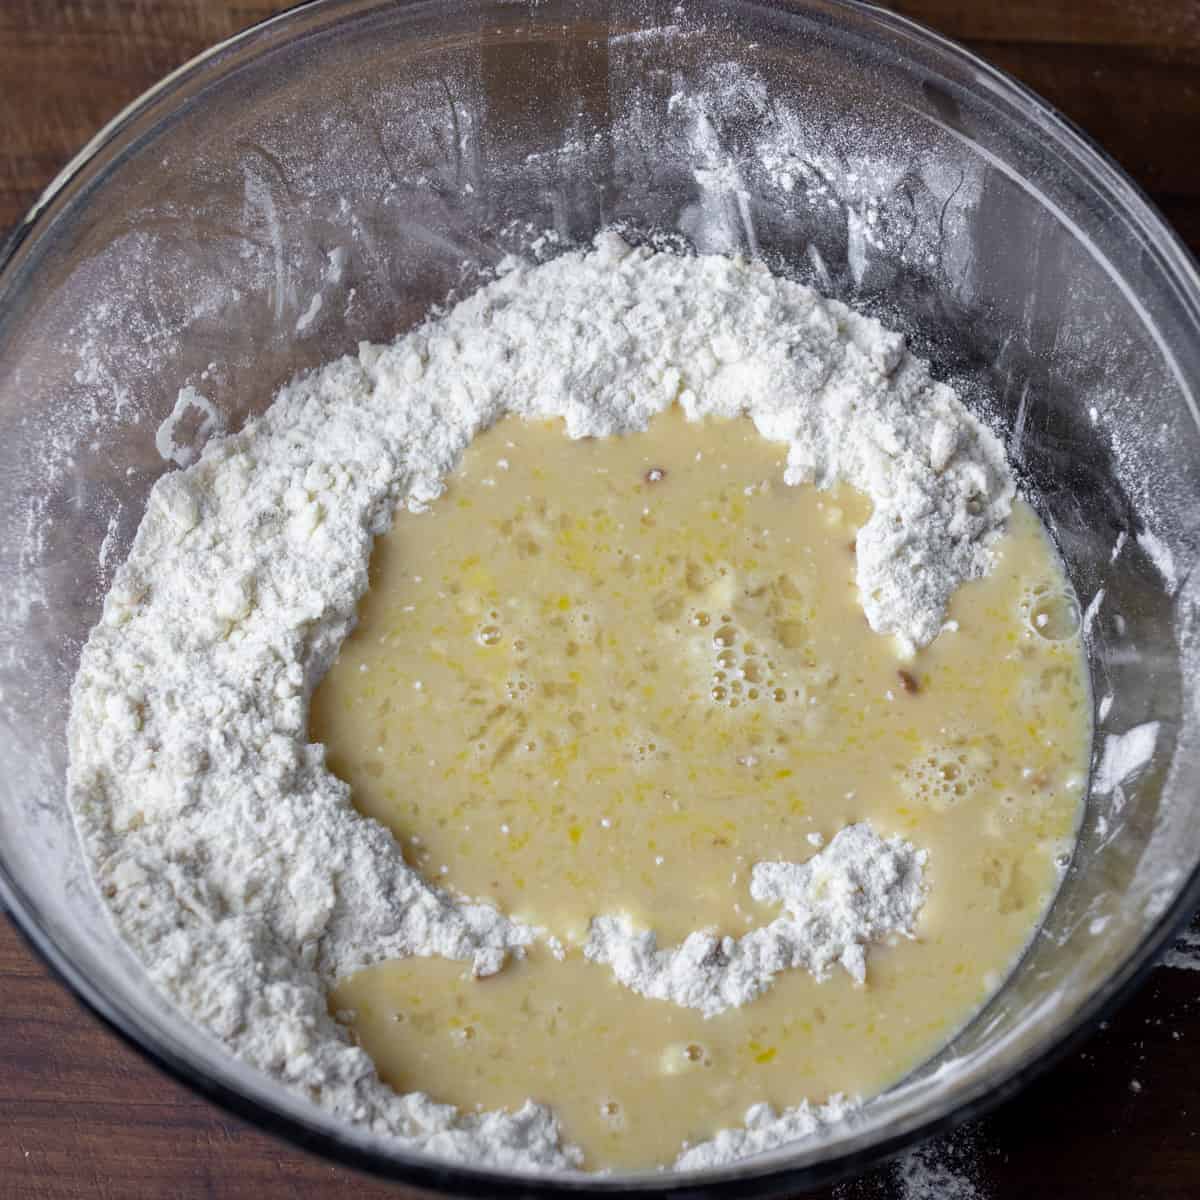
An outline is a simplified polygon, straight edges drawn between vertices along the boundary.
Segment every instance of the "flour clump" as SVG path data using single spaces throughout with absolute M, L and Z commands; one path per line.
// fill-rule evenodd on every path
M 307 702 L 353 623 L 375 536 L 387 528 L 398 505 L 427 506 L 473 436 L 507 412 L 531 418 L 563 417 L 569 437 L 630 433 L 675 402 L 691 417 L 749 415 L 765 437 L 788 445 L 788 482 L 851 483 L 871 498 L 875 512 L 858 537 L 858 589 L 871 627 L 915 648 L 938 636 L 954 588 L 983 573 L 1015 492 L 998 442 L 889 330 L 745 260 L 655 254 L 603 233 L 594 246 L 535 268 L 520 264 L 471 297 L 387 346 L 371 346 L 285 385 L 270 409 L 239 432 L 210 442 L 194 464 L 161 479 L 80 661 L 69 726 L 71 800 L 97 883 L 118 927 L 160 990 L 245 1061 L 341 1117 L 425 1151 L 484 1165 L 526 1170 L 568 1169 L 580 1162 L 544 1106 L 475 1115 L 390 1090 L 325 1006 L 333 982 L 385 959 L 421 955 L 460 959 L 479 975 L 493 973 L 537 935 L 489 905 L 454 899 L 409 868 L 390 832 L 355 812 L 347 787 L 325 768 L 323 748 L 307 741 Z M 905 933 L 920 886 L 919 861 L 892 846 L 902 907 L 876 924 Z M 733 1139 L 744 1153 L 770 1141 L 770 1129 L 805 1126 L 798 1114 L 754 1118 L 762 1136 Z M 781 868 L 756 875 L 756 886 L 787 903 L 798 881 Z M 821 943 L 849 969 L 858 970 L 854 937 Z M 170 430 L 163 445 L 187 462 Z
M 601 916 L 594 919 L 585 953 L 592 961 L 610 964 L 620 981 L 643 995 L 698 1009 L 708 1017 L 753 999 L 783 970 L 803 967 L 820 980 L 838 963 L 860 984 L 866 980 L 865 944 L 892 935 L 910 937 L 924 898 L 923 869 L 927 855 L 900 838 L 883 839 L 864 823 L 841 830 L 826 848 L 804 863 L 760 862 L 752 870 L 750 892 L 755 901 L 782 903 L 785 914 L 737 939 L 696 931 L 675 949 L 659 950 L 653 932 L 635 930 L 621 917 Z

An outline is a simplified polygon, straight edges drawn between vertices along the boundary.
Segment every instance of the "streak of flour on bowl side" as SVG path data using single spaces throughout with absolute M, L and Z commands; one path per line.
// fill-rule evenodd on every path
M 571 436 L 603 436 L 640 427 L 676 400 L 692 415 L 749 413 L 766 437 L 787 443 L 790 480 L 848 481 L 872 498 L 876 510 L 859 538 L 859 582 L 872 625 L 905 647 L 932 640 L 956 585 L 987 570 L 990 544 L 1008 515 L 1014 488 L 997 441 L 891 332 L 744 261 L 652 254 L 604 234 L 591 254 L 569 254 L 533 271 L 520 264 L 457 308 L 387 347 L 370 347 L 287 386 L 267 414 L 238 434 L 209 444 L 197 465 L 158 482 L 128 562 L 119 571 L 81 665 L 71 723 L 71 799 L 100 884 L 119 927 L 161 989 L 236 1054 L 344 1118 L 436 1154 L 512 1169 L 570 1168 L 578 1155 L 559 1144 L 553 1114 L 531 1102 L 515 1113 L 461 1114 L 420 1094 L 397 1096 L 325 1011 L 326 989 L 358 968 L 412 953 L 469 960 L 479 974 L 495 971 L 534 935 L 486 905 L 457 903 L 410 870 L 388 833 L 359 817 L 305 735 L 307 698 L 348 630 L 363 589 L 373 536 L 387 527 L 395 504 L 427 505 L 472 435 L 504 412 L 565 419 Z M 688 1162 L 722 1162 L 828 1129 L 846 1107 L 761 1112 L 709 1154 L 693 1146 Z

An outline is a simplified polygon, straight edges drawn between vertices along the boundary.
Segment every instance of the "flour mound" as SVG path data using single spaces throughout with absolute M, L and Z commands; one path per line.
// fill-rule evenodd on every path
M 306 739 L 309 697 L 353 623 L 375 536 L 388 528 L 397 505 L 428 505 L 472 437 L 508 411 L 532 418 L 562 417 L 570 437 L 630 433 L 675 401 L 691 416 L 749 414 L 767 437 L 788 443 L 788 479 L 844 480 L 866 490 L 876 507 L 858 542 L 860 590 L 872 627 L 918 645 L 937 635 L 951 591 L 989 566 L 989 544 L 1006 518 L 1014 489 L 995 438 L 883 327 L 745 260 L 656 254 L 602 234 L 590 252 L 569 253 L 539 268 L 520 265 L 448 312 L 384 346 L 370 346 L 286 385 L 266 413 L 238 433 L 211 441 L 196 462 L 177 446 L 174 426 L 162 432 L 164 449 L 191 464 L 161 479 L 80 660 L 69 723 L 69 796 L 98 887 L 119 930 L 163 993 L 238 1056 L 332 1112 L 413 1147 L 481 1164 L 529 1170 L 570 1168 L 579 1152 L 561 1145 L 552 1115 L 533 1104 L 514 1114 L 469 1115 L 385 1088 L 369 1060 L 325 1010 L 328 987 L 359 968 L 409 954 L 464 959 L 480 975 L 494 971 L 534 935 L 488 905 L 457 902 L 410 870 L 389 831 L 354 811 L 347 787 L 325 769 L 323 748 Z M 179 408 L 206 412 L 204 398 L 192 392 Z
M 852 1119 L 862 1106 L 839 1095 L 834 1095 L 824 1105 L 815 1106 L 805 1102 L 779 1113 L 769 1104 L 754 1105 L 746 1112 L 744 1128 L 723 1130 L 710 1140 L 688 1147 L 679 1155 L 674 1164 L 675 1170 L 695 1170 L 726 1165 L 741 1158 L 775 1149 L 796 1141 L 821 1136 L 839 1123 Z
M 782 903 L 785 915 L 736 939 L 703 931 L 690 934 L 677 948 L 659 950 L 653 931 L 638 931 L 623 917 L 604 916 L 593 919 L 584 953 L 591 961 L 608 964 L 620 982 L 645 996 L 696 1009 L 709 1017 L 747 1002 L 768 988 L 781 971 L 801 967 L 823 981 L 837 962 L 861 985 L 866 979 L 865 945 L 889 936 L 911 937 L 925 894 L 923 870 L 928 854 L 897 837 L 885 841 L 866 823 L 844 827 L 825 849 L 803 863 L 763 862 L 753 866 L 750 891 L 756 901 Z

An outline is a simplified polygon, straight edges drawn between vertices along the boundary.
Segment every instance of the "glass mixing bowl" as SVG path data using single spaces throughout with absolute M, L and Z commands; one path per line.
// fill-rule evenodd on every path
M 94 1010 L 156 1061 L 208 1096 L 306 1146 L 385 1175 L 456 1192 L 543 1194 L 608 1189 L 763 1194 L 825 1183 L 1012 1093 L 1135 984 L 1200 895 L 1200 758 L 1196 658 L 1200 532 L 1200 279 L 1180 243 L 1121 172 L 1031 94 L 955 46 L 891 14 L 840 1 L 668 3 L 326 0 L 266 22 L 187 65 L 119 117 L 69 166 L 9 242 L 0 277 L 0 667 L 0 886 L 16 920 L 39 951 Z M 1084 609 L 1098 722 L 1090 794 L 1078 848 L 1045 924 L 1003 990 L 941 1053 L 836 1135 L 701 1175 L 529 1181 L 415 1157 L 334 1119 L 230 1058 L 159 999 L 111 928 L 93 891 L 64 797 L 67 698 L 79 651 L 165 462 L 155 438 L 183 386 L 195 385 L 235 428 L 295 372 L 406 328 L 449 296 L 470 290 L 510 251 L 547 255 L 613 225 L 672 246 L 750 254 L 898 326 L 1002 433 L 1027 490 L 1057 539 Z M 207 428 L 198 411 L 182 413 L 175 434 L 198 443 Z

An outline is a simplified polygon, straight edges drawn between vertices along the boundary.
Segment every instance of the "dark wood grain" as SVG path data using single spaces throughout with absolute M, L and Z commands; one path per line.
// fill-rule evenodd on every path
M 8 925 L 0 920 L 0 1198 L 18 1200 L 189 1200 L 202 1197 L 401 1196 L 399 1189 L 330 1165 L 248 1127 L 164 1077 L 109 1033 L 50 978 Z M 971 1200 L 975 1197 L 1110 1197 L 1191 1200 L 1200 1195 L 1200 1077 L 1192 1062 L 1200 1037 L 1200 972 L 1160 968 L 1140 994 L 1085 1046 L 992 1116 L 936 1150 L 945 1185 L 924 1192 L 904 1185 L 903 1170 L 885 1168 L 833 1192 L 842 1200 Z M 1145 187 L 1195 251 L 1200 251 L 1200 0 L 907 0 L 889 6 L 966 43 L 1037 90 L 1094 137 Z M 52 177 L 106 120 L 167 72 L 210 44 L 287 6 L 270 0 L 0 0 L 0 233 L 17 221 Z

